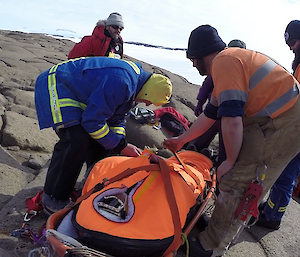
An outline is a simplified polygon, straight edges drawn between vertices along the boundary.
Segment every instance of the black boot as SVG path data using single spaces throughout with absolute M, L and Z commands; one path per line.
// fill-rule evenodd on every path
M 210 220 L 210 219 L 209 215 L 208 217 L 205 213 L 201 215 L 196 224 L 200 231 L 200 232 L 205 230 L 206 226 L 207 227 Z
M 267 203 L 267 201 L 263 201 L 259 204 L 258 209 L 260 214 L 258 218 L 262 215 L 263 215 L 264 209 Z M 256 221 L 256 218 L 253 216 L 252 216 L 249 221 L 247 225 L 247 226 L 251 226 L 255 224 L 255 222 L 259 222 L 258 221 L 258 220 Z
M 263 213 L 261 214 L 260 214 L 259 218 L 255 225 L 266 228 L 273 230 L 278 230 L 280 228 L 281 220 L 272 220 L 268 221 Z
M 188 238 L 189 246 L 189 256 L 192 257 L 200 257 L 198 256 L 205 257 L 211 257 L 213 253 L 213 250 L 207 250 L 209 251 L 204 250 L 204 249 L 201 244 L 198 238 L 194 237 L 190 237 Z

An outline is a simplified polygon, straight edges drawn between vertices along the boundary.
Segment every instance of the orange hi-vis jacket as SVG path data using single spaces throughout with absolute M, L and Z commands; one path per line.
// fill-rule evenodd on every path
M 212 68 L 211 72 L 214 83 L 214 89 L 211 101 L 211 104 L 219 107 L 218 114 L 219 117 L 223 116 L 232 117 L 238 116 L 257 117 L 268 117 L 275 118 L 289 109 L 294 105 L 299 95 L 299 84 L 294 76 L 269 57 L 257 52 L 249 50 L 237 48 L 226 48 L 215 57 L 212 63 Z

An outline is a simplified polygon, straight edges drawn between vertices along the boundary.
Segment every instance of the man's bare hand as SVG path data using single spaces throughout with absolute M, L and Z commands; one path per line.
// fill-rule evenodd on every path
M 225 162 L 224 160 L 218 168 L 217 171 L 217 178 L 219 183 L 221 182 L 221 178 L 233 168 L 234 164 L 235 163 L 230 163 L 229 161 L 225 160 Z
M 142 150 L 134 145 L 128 143 L 126 147 L 121 151 L 121 155 L 126 156 L 132 157 L 136 157 L 140 155 L 142 152 Z
M 173 152 L 173 153 L 176 152 L 182 148 L 184 144 L 180 139 L 179 137 L 173 137 L 168 139 L 167 140 L 166 138 L 162 144 L 163 146 Z

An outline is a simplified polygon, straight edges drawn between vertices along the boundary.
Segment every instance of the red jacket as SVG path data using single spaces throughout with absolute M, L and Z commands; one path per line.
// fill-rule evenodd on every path
M 110 42 L 112 38 L 105 35 L 104 32 L 104 26 L 96 26 L 91 36 L 86 36 L 82 38 L 81 42 L 75 44 L 73 48 L 70 52 L 68 56 L 68 59 L 72 59 L 81 57 L 96 56 L 105 56 L 110 44 Z M 120 38 L 120 42 L 123 43 L 121 36 Z

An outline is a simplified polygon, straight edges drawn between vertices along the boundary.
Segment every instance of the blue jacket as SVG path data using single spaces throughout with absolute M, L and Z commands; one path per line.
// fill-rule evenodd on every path
M 90 135 L 107 149 L 112 149 L 117 146 L 121 138 L 125 137 L 125 117 L 127 113 L 132 107 L 136 96 L 151 75 L 150 73 L 143 70 L 140 65 L 132 62 L 105 57 L 92 57 L 86 58 L 73 59 L 65 62 L 59 63 L 43 73 L 37 79 L 35 89 L 35 101 L 40 129 L 51 127 L 55 129 L 81 124 Z

